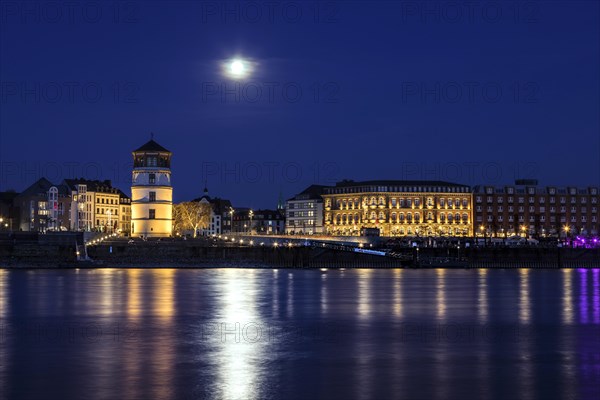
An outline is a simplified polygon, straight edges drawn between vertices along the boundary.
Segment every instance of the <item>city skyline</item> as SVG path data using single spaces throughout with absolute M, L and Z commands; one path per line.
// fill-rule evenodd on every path
M 544 185 L 598 185 L 600 178 L 599 59 L 597 25 L 592 23 L 600 11 L 596 2 L 539 3 L 531 10 L 502 3 L 502 19 L 478 9 L 461 11 L 462 20 L 452 20 L 447 3 L 439 3 L 438 9 L 421 9 L 417 2 L 380 3 L 374 8 L 361 3 L 323 3 L 317 6 L 294 3 L 302 12 L 300 19 L 277 11 L 270 20 L 265 9 L 258 21 L 238 2 L 228 12 L 212 1 L 169 9 L 141 3 L 131 10 L 104 4 L 98 21 L 91 15 L 74 13 L 72 19 L 51 20 L 39 9 L 2 8 L 0 75 L 0 190 L 21 190 L 37 177 L 109 179 L 122 190 L 129 187 L 131 174 L 129 152 L 155 131 L 157 140 L 173 151 L 174 200 L 179 202 L 200 196 L 206 181 L 211 194 L 230 199 L 248 199 L 247 207 L 274 207 L 281 191 L 287 199 L 311 184 L 330 184 L 343 179 L 433 179 L 468 184 L 509 184 L 519 178 L 534 178 Z M 241 59 L 249 75 L 234 79 L 222 72 L 223 62 Z M 371 33 L 367 42 L 357 25 Z M 281 34 L 271 36 L 272 27 Z

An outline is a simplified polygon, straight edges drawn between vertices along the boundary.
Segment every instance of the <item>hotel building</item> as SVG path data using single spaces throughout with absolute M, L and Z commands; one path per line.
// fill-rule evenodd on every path
M 483 237 L 505 237 L 514 235 L 542 237 L 564 237 L 572 235 L 597 235 L 599 231 L 599 215 L 598 211 L 600 200 L 599 187 L 590 187 L 580 188 L 574 187 L 538 186 L 537 180 L 517 180 L 513 186 L 475 186 L 474 195 L 475 235 Z
M 345 180 L 332 187 L 325 187 L 323 195 L 325 232 L 330 235 L 357 236 L 365 229 L 378 229 L 381 236 L 473 236 L 472 195 L 470 186 L 439 181 L 371 181 L 357 182 Z

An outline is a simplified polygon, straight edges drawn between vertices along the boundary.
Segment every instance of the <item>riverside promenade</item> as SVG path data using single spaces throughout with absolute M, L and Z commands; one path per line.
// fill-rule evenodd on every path
M 57 235 L 24 235 L 0 238 L 0 268 L 19 268 L 23 267 L 46 268 L 121 267 L 235 267 L 258 268 L 596 268 L 600 267 L 600 249 L 591 249 L 547 247 L 498 248 L 474 247 L 463 248 L 459 246 L 386 249 L 368 241 L 325 241 L 303 238 L 255 237 L 213 238 L 148 240 L 119 238 L 104 236 L 103 240 L 95 240 L 84 247 L 83 235 L 74 233 Z M 87 252 L 88 262 L 81 262 L 82 252 Z

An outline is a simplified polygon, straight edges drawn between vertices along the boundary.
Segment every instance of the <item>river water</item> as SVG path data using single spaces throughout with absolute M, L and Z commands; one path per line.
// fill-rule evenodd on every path
M 600 269 L 531 270 L 523 269 L 489 270 L 294 270 L 237 269 L 215 269 L 0 270 L 0 398 L 23 399 L 469 399 L 593 399 L 600 389 Z

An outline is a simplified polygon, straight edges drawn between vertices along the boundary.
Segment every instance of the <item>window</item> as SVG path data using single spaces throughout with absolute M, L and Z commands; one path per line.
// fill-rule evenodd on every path
M 156 192 L 152 191 L 150 192 L 149 193 L 149 201 L 151 202 L 155 202 L 156 200 Z
M 152 174 L 149 174 L 149 183 L 151 184 L 155 184 L 156 182 L 156 175 L 154 173 L 150 173 Z
M 149 219 L 155 219 L 155 209 L 150 209 L 149 212 Z

